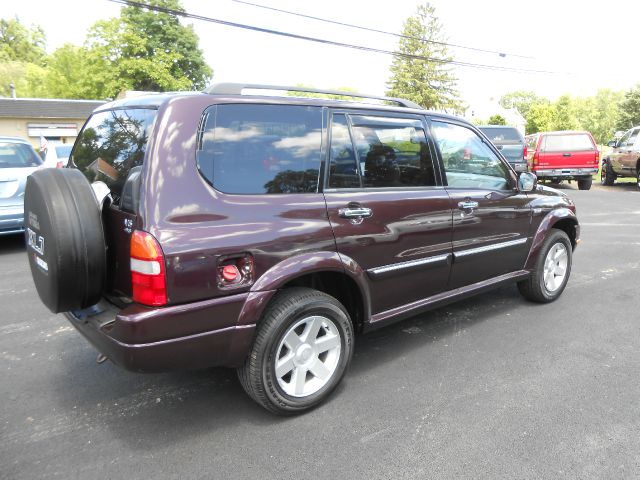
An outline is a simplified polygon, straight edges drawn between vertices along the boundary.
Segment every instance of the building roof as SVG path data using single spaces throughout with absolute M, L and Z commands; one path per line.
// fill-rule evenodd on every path
M 27 98 L 0 98 L 0 117 L 21 118 L 59 118 L 63 119 L 80 118 L 86 118 L 98 107 L 104 104 L 104 101 L 94 100 L 43 99 Z

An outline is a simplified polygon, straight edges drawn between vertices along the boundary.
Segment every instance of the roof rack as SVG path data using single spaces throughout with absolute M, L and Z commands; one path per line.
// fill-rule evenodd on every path
M 423 108 L 415 103 L 405 99 L 364 94 L 356 92 L 320 89 L 301 86 L 284 86 L 256 84 L 228 83 L 217 83 L 205 89 L 204 93 L 220 95 L 241 95 L 244 89 L 298 92 L 324 94 L 371 99 L 395 103 L 403 107 L 423 110 Z

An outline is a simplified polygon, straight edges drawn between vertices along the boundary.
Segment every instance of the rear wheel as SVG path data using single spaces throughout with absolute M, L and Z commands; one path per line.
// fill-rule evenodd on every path
M 608 161 L 603 161 L 601 169 L 601 184 L 605 186 L 610 186 L 614 184 L 615 179 L 615 175 L 612 170 Z
M 578 179 L 577 182 L 579 190 L 588 190 L 591 188 L 592 184 L 592 177 L 590 177 L 586 178 Z
M 572 246 L 568 236 L 563 230 L 552 229 L 544 242 L 529 278 L 518 283 L 519 292 L 528 300 L 540 303 L 547 303 L 556 300 L 562 293 L 568 281 L 570 275 L 572 262 Z
M 258 403 L 268 410 L 280 414 L 296 414 L 312 408 L 324 401 L 343 378 L 352 356 L 353 344 L 353 328 L 348 314 L 342 305 L 334 298 L 321 292 L 306 288 L 291 288 L 280 292 L 269 305 L 258 327 L 258 332 L 250 354 L 243 366 L 238 369 L 238 376 L 246 392 Z
M 637 186 L 640 191 L 640 169 L 638 169 L 637 174 Z

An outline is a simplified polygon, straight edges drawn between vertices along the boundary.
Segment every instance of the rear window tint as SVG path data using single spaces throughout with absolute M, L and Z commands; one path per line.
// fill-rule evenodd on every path
M 198 154 L 198 166 L 202 175 L 218 190 L 225 193 L 241 194 L 313 193 L 317 191 L 322 139 L 322 109 L 318 107 L 274 105 L 219 105 L 207 111 Z
M 587 134 L 568 134 L 566 135 L 546 135 L 543 143 L 542 150 L 547 152 L 566 151 L 575 151 L 594 150 L 594 146 L 590 138 Z
M 12 168 L 35 167 L 41 164 L 41 160 L 30 145 L 20 143 L 4 142 L 0 142 L 0 168 Z
M 110 188 L 114 203 L 119 205 L 123 187 L 128 175 L 133 168 L 142 166 L 148 141 L 149 133 L 156 115 L 156 110 L 146 109 L 128 109 L 126 110 L 114 110 L 97 113 L 91 116 L 85 125 L 74 147 L 72 154 L 73 165 L 83 172 L 89 182 L 102 181 Z
M 490 128 L 484 127 L 480 127 L 480 130 L 494 143 L 503 143 L 507 142 L 511 143 L 515 142 L 519 143 L 523 143 L 522 137 L 517 129 L 509 127 L 499 128 L 492 127 Z

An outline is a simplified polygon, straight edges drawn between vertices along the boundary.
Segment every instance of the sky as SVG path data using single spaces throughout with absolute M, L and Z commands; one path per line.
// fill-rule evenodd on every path
M 518 90 L 531 90 L 552 100 L 563 94 L 578 96 L 594 95 L 599 88 L 627 89 L 640 82 L 640 63 L 637 59 L 637 20 L 640 16 L 640 2 L 625 0 L 608 0 L 607 4 L 557 0 L 540 0 L 533 2 L 494 0 L 473 1 L 432 0 L 448 43 L 493 51 L 489 53 L 451 47 L 449 53 L 458 61 L 485 65 L 551 73 L 511 72 L 483 68 L 453 67 L 462 99 L 470 105 L 499 99 L 503 94 Z M 322 88 L 349 87 L 365 93 L 384 95 L 392 56 L 319 44 L 239 29 L 207 22 L 186 20 L 194 26 L 207 62 L 214 70 L 213 82 L 236 82 L 284 85 L 306 84 Z M 246 5 L 230 0 L 181 0 L 187 12 L 223 20 L 390 51 L 397 48 L 399 38 L 305 19 Z M 121 6 L 105 0 L 28 0 L 8 2 L 4 0 L 0 14 L 4 18 L 18 16 L 23 23 L 42 25 L 47 36 L 47 47 L 50 52 L 65 43 L 83 44 L 88 28 L 97 20 L 117 16 Z M 414 14 L 420 2 L 413 0 L 393 0 L 389 2 L 324 0 L 311 2 L 302 0 L 247 0 L 257 4 L 392 32 L 400 33 L 405 19 Z

